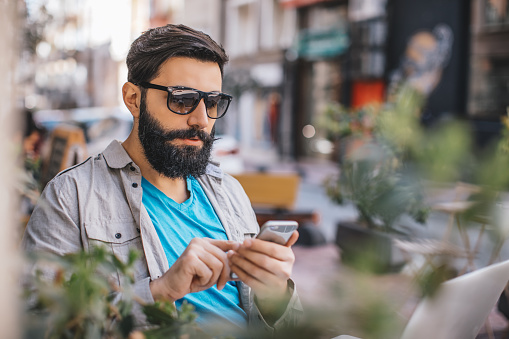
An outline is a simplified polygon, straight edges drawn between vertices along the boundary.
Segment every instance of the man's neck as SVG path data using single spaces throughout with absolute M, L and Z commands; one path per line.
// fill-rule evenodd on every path
M 135 140 L 130 136 L 122 145 L 133 161 L 139 166 L 142 176 L 166 195 L 177 203 L 181 203 L 185 201 L 189 198 L 190 194 L 187 188 L 186 180 L 182 178 L 174 179 L 167 178 L 155 170 L 153 168 L 148 161 L 143 153 L 141 144 Z

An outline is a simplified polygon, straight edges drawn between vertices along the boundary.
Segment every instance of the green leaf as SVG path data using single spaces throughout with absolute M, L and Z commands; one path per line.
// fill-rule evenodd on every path
M 123 337 L 128 337 L 129 333 L 133 331 L 134 329 L 134 318 L 132 314 L 127 314 L 129 315 L 126 315 L 120 320 L 119 325 L 119 330 Z
M 143 311 L 147 317 L 147 319 L 151 324 L 160 325 L 166 325 L 175 323 L 176 321 L 172 313 L 168 312 L 168 309 L 164 309 L 157 304 L 150 304 L 142 306 Z

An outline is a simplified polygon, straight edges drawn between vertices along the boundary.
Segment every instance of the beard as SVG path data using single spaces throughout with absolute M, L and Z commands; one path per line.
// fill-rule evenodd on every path
M 192 176 L 196 178 L 204 174 L 210 158 L 213 143 L 214 141 L 215 125 L 210 134 L 200 130 L 192 128 L 180 130 L 165 130 L 157 120 L 152 117 L 150 113 L 146 108 L 145 96 L 142 95 L 140 106 L 140 114 L 138 126 L 138 136 L 143 149 L 144 155 L 154 170 L 166 177 L 172 179 L 186 178 Z M 175 145 L 170 142 L 176 139 L 189 139 L 198 137 L 203 142 L 202 147 L 187 145 Z

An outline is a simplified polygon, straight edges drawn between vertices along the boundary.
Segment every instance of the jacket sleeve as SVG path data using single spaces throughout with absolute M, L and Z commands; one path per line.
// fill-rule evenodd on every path
M 281 316 L 273 325 L 269 325 L 264 318 L 253 300 L 251 304 L 252 306 L 248 314 L 250 326 L 259 329 L 263 329 L 266 333 L 273 334 L 291 327 L 297 326 L 303 318 L 304 313 L 294 282 L 291 279 L 287 282 L 291 292 L 291 297 L 284 312 Z M 251 297 L 254 298 L 253 292 Z

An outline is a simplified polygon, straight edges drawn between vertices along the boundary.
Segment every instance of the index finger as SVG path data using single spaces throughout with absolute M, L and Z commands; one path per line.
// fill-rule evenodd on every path
M 208 241 L 213 245 L 219 248 L 225 252 L 229 251 L 230 250 L 237 250 L 240 244 L 238 242 L 230 240 L 225 240 L 211 239 L 207 238 Z

